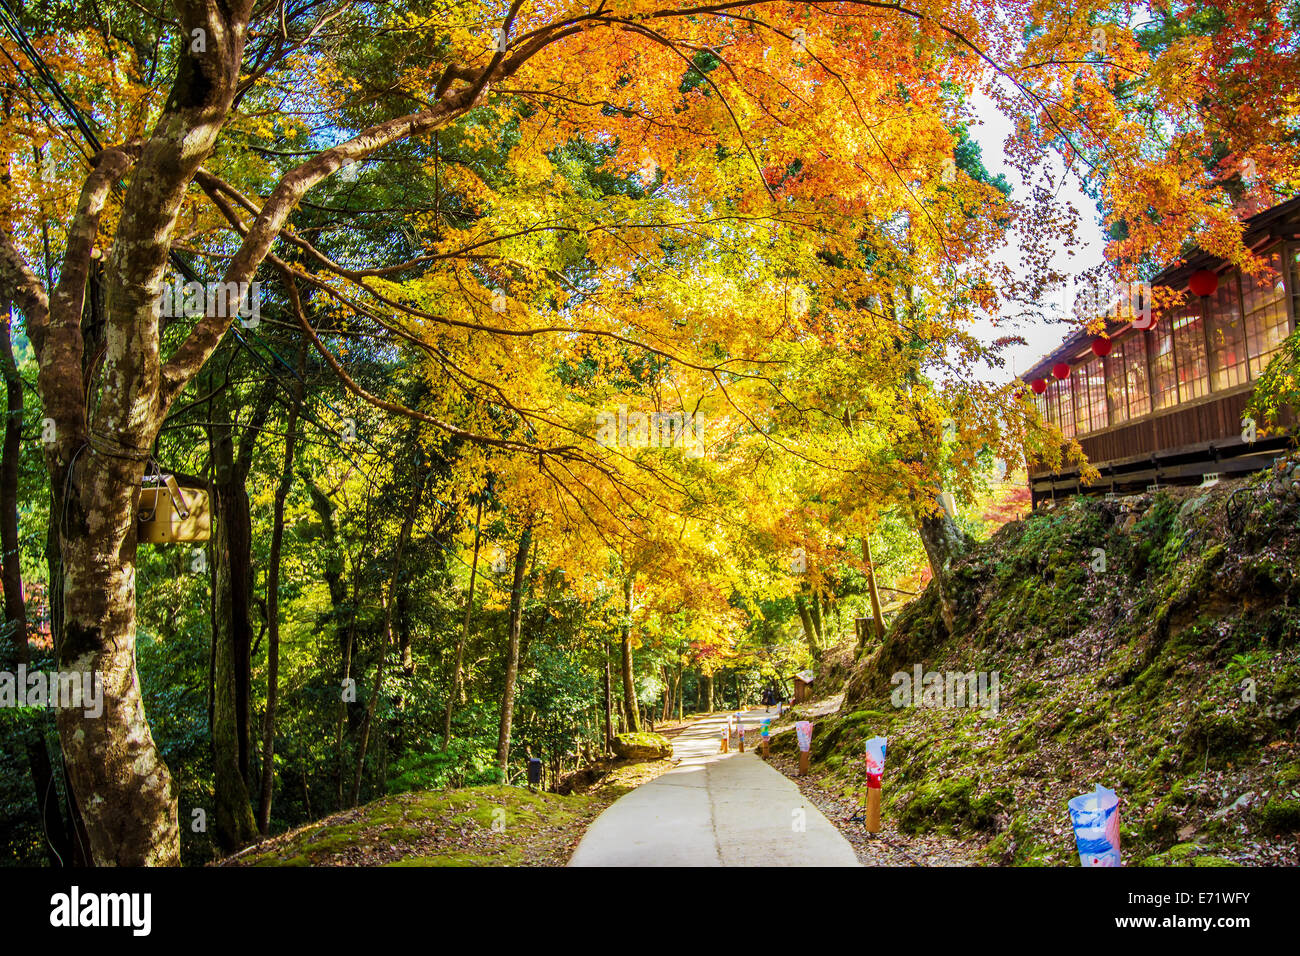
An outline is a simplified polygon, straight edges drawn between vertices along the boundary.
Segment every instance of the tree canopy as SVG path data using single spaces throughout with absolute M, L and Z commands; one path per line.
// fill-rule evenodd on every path
M 1276 0 L 1189 5 L 1037 0 L 795 3 L 638 0 L 544 3 L 175 0 L 153 12 L 126 0 L 67 7 L 3 2 L 0 69 L 0 286 L 10 418 L 5 447 L 5 608 L 19 659 L 101 675 L 106 714 L 58 713 L 58 748 L 68 768 L 61 848 L 95 863 L 169 863 L 203 856 L 381 791 L 517 775 L 525 747 L 561 766 L 604 749 L 610 729 L 682 711 L 688 685 L 702 708 L 725 671 L 736 699 L 808 662 L 869 607 L 867 579 L 880 566 L 903 591 L 944 546 L 977 529 L 978 501 L 1028 454 L 1060 460 L 1062 439 L 1003 370 L 1004 354 L 1055 282 L 1054 251 L 1074 245 L 1077 213 L 1056 197 L 1064 175 L 1088 185 L 1110 229 L 1107 269 L 1118 279 L 1146 278 L 1193 243 L 1255 272 L 1265 268 L 1241 241 L 1241 203 L 1271 204 L 1297 182 L 1296 8 Z M 136 501 L 154 473 L 207 493 L 213 533 L 207 545 L 139 545 Z M 978 96 L 1014 122 L 1008 153 L 1025 186 L 989 173 L 974 135 Z M 28 716 L 15 720 L 36 784 L 50 783 L 51 728 Z M 945 489 L 963 502 L 960 515 L 939 506 Z M 18 853 L 40 853 L 30 825 Z

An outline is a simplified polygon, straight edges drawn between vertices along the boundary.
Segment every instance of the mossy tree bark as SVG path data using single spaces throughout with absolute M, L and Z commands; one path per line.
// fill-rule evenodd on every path
M 418 478 L 400 529 L 393 560 L 393 567 L 383 603 L 384 617 L 379 658 L 376 667 L 376 677 L 366 708 L 361 730 L 350 802 L 355 807 L 359 801 L 367 751 L 373 728 L 377 706 L 383 692 L 388 649 L 393 641 L 393 619 L 397 592 L 401 584 L 404 554 L 423 498 L 424 486 L 429 476 L 427 472 Z
M 612 679 L 610 657 L 608 644 L 602 636 L 603 654 L 603 694 L 604 742 L 606 754 L 610 752 L 614 734 L 613 719 Z
M 335 788 L 339 807 L 343 805 L 345 797 L 344 775 L 346 770 L 343 739 L 349 708 L 357 708 L 354 695 L 350 700 L 346 691 L 346 682 L 350 677 L 356 617 L 356 599 L 349 596 L 348 584 L 344 576 L 346 551 L 340 541 L 335 517 L 336 507 L 324 490 L 304 474 L 303 479 L 314 510 L 321 521 L 325 552 L 322 573 L 330 595 L 330 610 L 317 619 L 320 625 L 328 625 L 338 646 L 340 664 L 336 676 L 338 695 L 335 742 L 336 768 Z
M 868 590 L 872 611 L 872 617 L 875 637 L 878 641 L 884 637 L 885 628 L 878 591 L 876 575 L 869 540 L 869 534 L 864 533 L 862 537 L 862 548 L 863 558 L 867 573 Z M 865 633 L 859 643 L 859 650 L 865 644 Z
M 946 628 L 950 634 L 955 632 L 956 604 L 951 584 L 950 571 L 952 563 L 966 551 L 969 545 L 967 538 L 942 508 L 937 507 L 934 511 L 921 516 L 918 522 L 918 530 L 928 558 L 939 599 L 942 619 Z
M 287 416 L 285 446 L 282 468 L 274 499 L 272 533 L 267 568 L 266 596 L 267 618 L 267 693 L 262 732 L 261 781 L 257 819 L 258 830 L 264 836 L 269 834 L 275 775 L 274 768 L 276 722 L 278 698 L 279 649 L 279 588 L 285 511 L 288 494 L 292 486 L 298 427 L 306 370 L 306 341 L 304 337 L 300 342 L 297 360 L 297 377 L 293 389 L 293 400 Z
M 797 610 L 799 614 L 807 645 L 811 656 L 815 662 L 821 659 L 821 647 L 818 640 L 818 632 L 812 615 L 803 595 L 795 595 L 795 601 Z
M 251 653 L 254 636 L 249 611 L 253 593 L 252 548 L 252 523 L 247 483 L 256 438 L 268 415 L 273 397 L 273 382 L 262 387 L 236 452 L 231 417 L 228 382 L 204 375 L 203 386 L 210 396 L 208 433 L 212 468 L 211 489 L 213 585 L 212 599 L 214 684 L 211 735 L 214 763 L 214 836 L 224 851 L 233 852 L 254 839 L 258 832 L 250 796 L 254 788 L 250 772 L 251 734 L 250 729 Z
M 523 597 L 528 557 L 532 542 L 532 522 L 530 518 L 525 524 L 521 533 L 515 561 L 511 590 L 509 628 L 504 686 L 502 700 L 498 746 L 496 758 L 503 780 L 508 780 L 508 762 L 519 659 L 520 635 L 522 625 Z
M 463 694 L 463 657 L 472 618 L 474 596 L 481 541 L 481 522 L 483 501 L 481 495 L 476 508 L 474 543 L 471 570 L 468 585 L 465 613 L 460 634 L 455 649 L 452 674 L 445 716 L 444 732 L 440 750 L 446 751 L 451 738 L 453 713 L 459 697 Z
M 624 614 L 620 638 L 622 680 L 623 690 L 623 704 L 627 719 L 627 730 L 634 732 L 640 731 L 639 712 L 634 681 L 631 639 L 631 623 L 633 608 L 633 597 L 635 574 L 631 573 L 625 576 L 623 584 Z

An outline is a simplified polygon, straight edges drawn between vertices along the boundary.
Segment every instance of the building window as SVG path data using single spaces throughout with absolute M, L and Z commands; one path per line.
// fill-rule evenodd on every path
M 1116 343 L 1110 355 L 1104 359 L 1105 396 L 1109 422 L 1112 426 L 1121 424 L 1128 420 L 1129 405 L 1126 391 L 1127 375 L 1125 369 L 1124 349 L 1122 343 Z
M 1085 435 L 1092 430 L 1090 420 L 1090 406 L 1088 398 L 1086 371 L 1085 366 L 1081 365 L 1072 369 L 1068 380 L 1069 388 L 1074 397 L 1076 435 Z
M 1206 354 L 1206 340 L 1201 311 L 1203 306 L 1198 302 L 1192 302 L 1179 309 L 1174 318 L 1173 327 L 1179 388 L 1179 402 L 1185 402 L 1208 395 L 1209 390 L 1209 378 Z
M 1109 422 L 1106 411 L 1105 381 L 1100 359 L 1094 359 L 1076 368 L 1071 377 L 1076 398 L 1077 420 L 1077 429 L 1079 434 L 1085 434 L 1108 427 Z
M 1181 309 L 1162 316 L 1160 321 L 1151 334 L 1151 363 L 1154 407 L 1156 411 L 1176 405 L 1178 400 L 1175 356 L 1174 351 L 1172 326 L 1181 313 Z
M 1262 372 L 1289 332 L 1284 283 L 1280 272 L 1281 256 L 1279 251 L 1275 250 L 1264 255 L 1270 269 L 1275 270 L 1271 275 L 1266 272 L 1263 285 L 1257 278 L 1246 275 L 1241 276 L 1242 296 L 1250 374 L 1253 379 Z
M 1300 326 L 1300 244 L 1293 243 L 1290 248 L 1290 289 L 1292 301 L 1291 322 L 1292 332 Z
M 1049 393 L 1053 400 L 1057 412 L 1055 421 L 1065 438 L 1072 438 L 1075 434 L 1075 418 L 1071 385 L 1072 377 L 1064 380 L 1053 380 Z
M 1151 412 L 1149 382 L 1146 349 L 1146 334 L 1141 331 L 1135 331 L 1122 340 L 1120 347 L 1123 350 L 1129 418 L 1138 418 Z
M 1212 388 L 1217 391 L 1245 384 L 1247 380 L 1247 363 L 1244 327 L 1241 318 L 1238 279 L 1238 274 L 1234 269 L 1224 276 L 1214 296 L 1208 297 L 1204 304 L 1209 340 L 1209 360 Z

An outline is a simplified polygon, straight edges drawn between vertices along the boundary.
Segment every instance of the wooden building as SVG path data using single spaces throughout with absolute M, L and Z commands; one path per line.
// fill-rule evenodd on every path
M 1245 242 L 1275 270 L 1271 280 L 1261 283 L 1223 261 L 1199 251 L 1157 276 L 1150 285 L 1187 291 L 1185 305 L 1159 315 L 1153 328 L 1136 328 L 1132 322 L 1109 324 L 1110 352 L 1102 358 L 1093 353 L 1094 336 L 1081 328 L 1021 377 L 1026 382 L 1047 381 L 1046 391 L 1033 395 L 1044 418 L 1058 425 L 1067 438 L 1075 437 L 1102 479 L 1080 489 L 1078 469 L 1066 466 L 1054 472 L 1041 463 L 1030 463 L 1029 478 L 1033 504 L 1078 493 L 1132 493 L 1153 485 L 1202 483 L 1209 476 L 1239 473 L 1266 467 L 1290 439 L 1284 435 L 1250 437 L 1243 418 L 1255 381 L 1296 325 L 1300 306 L 1300 196 L 1246 219 Z M 1198 289 L 1211 272 L 1218 279 L 1212 295 L 1192 295 L 1188 284 L 1196 274 Z M 1068 378 L 1054 375 L 1068 366 Z M 1284 424 L 1293 426 L 1295 418 L 1289 414 Z
M 794 674 L 794 691 L 792 699 L 793 703 L 800 703 L 813 699 L 813 685 L 815 678 L 813 670 L 805 670 Z

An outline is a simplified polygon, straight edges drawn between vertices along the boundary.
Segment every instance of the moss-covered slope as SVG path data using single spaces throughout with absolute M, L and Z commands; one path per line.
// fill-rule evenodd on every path
M 262 866 L 476 866 L 563 865 L 577 835 L 602 806 L 601 800 L 585 795 L 562 796 L 501 785 L 394 795 L 331 817 L 264 842 L 226 861 L 225 865 Z
M 1065 801 L 1099 783 L 1119 791 L 1125 864 L 1297 863 L 1300 820 L 1300 532 L 1296 500 L 1262 475 L 1205 489 L 1175 489 L 1132 500 L 1081 499 L 1005 527 L 953 569 L 961 607 L 954 635 L 944 632 L 933 587 L 904 610 L 880 647 L 868 650 L 849 679 L 839 714 L 817 722 L 813 768 L 842 790 L 863 787 L 863 739 L 877 734 L 889 737 L 883 806 L 903 833 L 941 830 L 972 835 L 990 863 L 1076 864 Z M 912 674 L 919 663 L 924 672 L 998 672 L 997 713 L 989 706 L 933 708 L 898 706 L 896 673 Z M 781 734 L 778 746 L 793 747 L 793 734 Z

